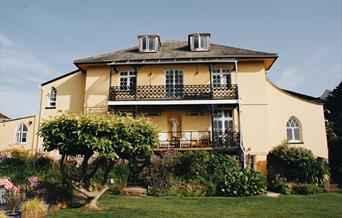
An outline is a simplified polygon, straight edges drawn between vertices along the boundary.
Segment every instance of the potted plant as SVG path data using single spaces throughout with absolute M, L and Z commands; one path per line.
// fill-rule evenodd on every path
M 11 217 L 20 218 L 21 216 L 21 215 L 20 211 L 17 211 L 18 208 L 22 200 L 22 194 L 11 189 L 6 192 L 4 196 L 9 206 L 12 208 L 10 212 L 7 213 L 7 216 Z

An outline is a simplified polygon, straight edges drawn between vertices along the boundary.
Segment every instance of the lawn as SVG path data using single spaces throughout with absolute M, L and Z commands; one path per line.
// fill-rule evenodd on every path
M 114 196 L 106 193 L 100 200 L 99 205 L 104 209 L 100 211 L 88 210 L 82 208 L 64 209 L 50 215 L 50 217 L 144 217 L 160 217 L 164 218 L 171 217 L 221 217 L 219 218 L 228 217 L 342 217 L 342 194 L 334 193 L 319 194 L 306 196 L 293 195 L 291 196 L 282 196 L 278 198 L 273 198 L 262 196 L 238 198 L 226 197 L 227 198 L 215 197 L 183 198 L 171 197 L 132 197 Z

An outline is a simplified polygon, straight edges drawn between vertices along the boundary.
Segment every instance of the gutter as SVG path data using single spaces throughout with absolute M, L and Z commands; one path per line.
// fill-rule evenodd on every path
M 240 89 L 238 79 L 238 66 L 237 61 L 236 59 L 234 63 L 235 69 L 236 83 L 238 87 L 238 100 L 239 122 L 240 140 L 240 146 L 242 167 L 245 169 L 246 168 L 246 164 L 245 153 L 243 146 L 243 139 L 242 122 L 241 100 L 240 95 Z

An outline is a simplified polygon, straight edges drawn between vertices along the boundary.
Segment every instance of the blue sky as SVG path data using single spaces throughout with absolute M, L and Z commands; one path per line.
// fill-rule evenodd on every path
M 342 80 L 342 0 L 305 1 L 301 0 L 291 1 L 217 1 L 213 0 L 209 1 L 152 1 L 148 0 L 140 1 L 69 0 L 0 0 L 0 111 L 13 118 L 38 113 L 40 97 L 40 83 L 76 69 L 72 62 L 76 59 L 134 46 L 137 42 L 136 35 L 146 33 L 159 33 L 162 40 L 177 40 L 186 39 L 188 32 L 211 32 L 211 42 L 254 50 L 279 53 L 279 58 L 267 75 L 279 86 L 298 92 L 318 97 L 326 89 L 332 89 Z

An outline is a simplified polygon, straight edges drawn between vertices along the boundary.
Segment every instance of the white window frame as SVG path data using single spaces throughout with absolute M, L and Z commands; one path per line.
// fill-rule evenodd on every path
M 208 51 L 209 49 L 209 36 L 207 35 L 195 34 L 191 36 L 191 50 L 196 51 Z M 195 47 L 195 37 L 198 37 L 198 48 Z M 205 38 L 205 40 L 206 48 L 204 48 L 202 44 L 202 40 L 200 39 Z
M 286 124 L 286 134 L 287 142 L 290 143 L 301 143 L 303 141 L 302 138 L 302 129 L 300 121 L 296 117 L 292 116 L 288 119 L 288 120 Z M 298 133 L 299 139 L 296 139 L 295 136 L 295 130 L 298 130 Z M 288 130 L 290 131 L 291 135 L 290 135 L 291 137 L 289 139 L 288 134 Z
M 211 74 L 212 86 L 215 87 L 219 87 L 229 85 L 231 84 L 231 73 L 229 68 L 213 68 Z M 212 78 L 216 75 L 219 75 L 220 77 L 220 84 L 219 86 L 214 84 L 214 79 Z M 227 74 L 229 77 L 229 82 L 227 79 Z M 217 72 L 218 71 L 220 72 Z
M 215 131 L 214 126 L 212 127 L 213 131 L 214 131 L 219 134 L 223 134 L 226 132 L 224 131 L 234 130 L 234 118 L 233 109 L 227 108 L 223 108 L 225 109 L 219 109 L 215 110 L 215 113 L 221 113 L 221 116 L 217 116 L 213 115 L 213 122 L 221 122 L 222 126 L 222 127 L 221 131 L 217 131 L 218 127 L 217 126 Z M 225 116 L 225 113 L 227 113 L 227 116 Z M 226 120 L 228 126 L 226 126 Z M 218 123 L 217 124 L 218 126 Z
M 166 95 L 172 98 L 177 97 L 177 95 L 182 94 L 183 94 L 184 82 L 184 73 L 183 69 L 179 68 L 174 68 L 176 69 L 169 69 L 165 70 L 164 75 L 165 89 Z M 172 72 L 173 76 L 172 81 L 172 87 L 173 91 L 169 93 L 168 91 L 167 93 L 167 80 L 166 75 L 170 72 Z M 178 78 L 181 74 L 182 79 L 180 84 L 176 84 L 176 79 L 175 75 L 177 71 L 178 74 Z M 177 85 L 182 86 L 176 90 L 180 92 L 175 92 L 176 88 Z M 168 94 L 172 93 L 172 97 Z M 180 97 L 179 95 L 178 97 Z
M 140 51 L 143 52 L 156 52 L 158 50 L 158 46 L 157 39 L 159 37 L 153 36 L 144 36 L 139 39 L 139 43 Z M 143 41 L 146 40 L 146 47 L 144 50 L 143 45 Z M 153 42 L 154 48 L 150 48 L 150 41 Z
M 131 78 L 135 78 L 135 80 L 136 80 L 137 74 L 136 76 L 136 72 L 131 70 L 127 70 L 127 71 L 120 71 L 119 74 L 119 79 L 118 83 L 119 83 L 118 85 L 121 91 L 122 90 L 130 90 L 132 88 L 131 85 Z M 127 78 L 127 85 L 125 89 L 122 89 L 121 83 L 121 79 L 123 78 Z M 126 73 L 125 72 L 128 74 L 126 75 L 122 75 L 122 73 Z M 138 82 L 136 81 L 135 81 L 135 83 Z M 136 85 L 138 84 L 134 84 Z
M 27 144 L 28 134 L 28 127 L 23 123 L 21 123 L 15 130 L 15 136 L 14 143 L 19 144 Z M 27 129 L 25 130 L 24 131 L 24 126 Z M 25 142 L 23 139 L 25 138 Z M 25 134 L 25 137 L 24 136 Z
M 52 87 L 50 90 L 50 92 L 48 98 L 49 99 L 48 103 L 49 107 L 56 107 L 57 93 L 57 91 L 55 87 Z

